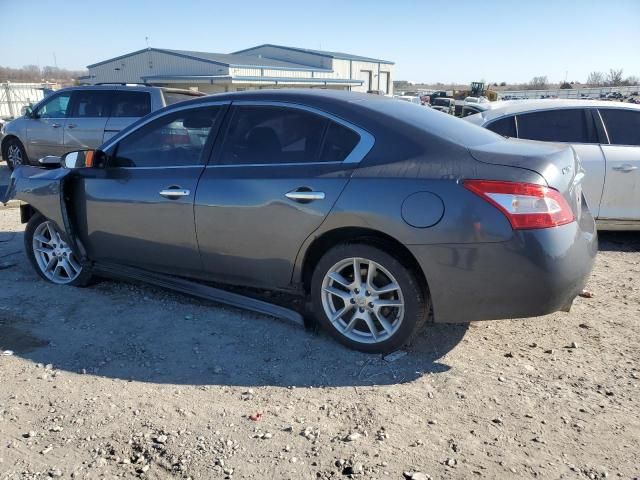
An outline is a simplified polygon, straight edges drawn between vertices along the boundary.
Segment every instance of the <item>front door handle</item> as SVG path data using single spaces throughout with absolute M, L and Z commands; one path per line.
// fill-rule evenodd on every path
M 76 128 L 77 125 L 75 124 L 67 124 L 67 128 L 70 129 Z
M 61 127 L 61 124 L 56 123 L 52 123 L 51 126 L 56 129 Z
M 629 164 L 622 164 L 624 165 L 615 166 L 614 165 L 613 170 L 619 171 L 627 173 L 635 170 L 639 167 Z
M 306 203 L 317 200 L 321 200 L 325 199 L 325 193 L 323 192 L 300 188 L 286 193 L 285 196 L 290 199 L 302 203 Z
M 175 199 L 186 196 L 190 195 L 190 190 L 186 189 L 176 188 L 168 188 L 160 191 L 159 193 L 160 195 L 170 199 Z

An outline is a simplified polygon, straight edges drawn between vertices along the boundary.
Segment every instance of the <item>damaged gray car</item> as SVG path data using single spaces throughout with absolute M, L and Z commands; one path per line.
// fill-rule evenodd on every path
M 568 309 L 591 271 L 598 244 L 594 223 L 581 191 L 582 169 L 572 148 L 509 139 L 432 110 L 383 97 L 331 91 L 266 90 L 215 95 L 171 106 L 141 119 L 96 150 L 77 151 L 42 161 L 50 169 L 21 166 L 13 172 L 7 196 L 25 201 L 21 208 L 27 254 L 38 275 L 52 283 L 84 286 L 95 275 L 138 280 L 276 316 L 294 318 L 308 313 L 342 344 L 367 352 L 388 352 L 407 344 L 427 321 L 454 322 L 535 316 Z M 214 283 L 283 291 L 309 300 L 299 312 L 210 286 Z

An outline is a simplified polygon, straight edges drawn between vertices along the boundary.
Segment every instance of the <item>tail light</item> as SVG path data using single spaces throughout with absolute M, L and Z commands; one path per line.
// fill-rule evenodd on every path
M 547 228 L 567 224 L 575 220 L 575 216 L 566 200 L 557 190 L 540 185 L 526 183 L 482 180 L 465 180 L 464 187 L 478 195 L 499 209 L 508 219 L 513 229 L 536 229 Z

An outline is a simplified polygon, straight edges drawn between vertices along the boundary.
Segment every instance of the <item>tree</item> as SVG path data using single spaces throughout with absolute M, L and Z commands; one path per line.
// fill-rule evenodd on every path
M 533 77 L 528 86 L 529 89 L 538 90 L 546 89 L 548 86 L 548 80 L 547 76 L 535 76 L 537 77 Z
M 622 85 L 623 81 L 623 69 L 610 69 L 608 74 L 607 77 L 607 84 L 611 86 L 618 86 Z
M 500 81 L 500 86 L 503 87 L 504 87 L 508 84 L 504 81 L 502 81 L 501 83 Z
M 560 89 L 572 89 L 572 85 L 570 83 L 566 82 L 562 82 L 560 86 Z
M 603 86 L 605 82 L 604 81 L 604 75 L 602 72 L 594 71 L 595 72 L 591 72 L 587 78 L 586 83 L 589 86 L 594 87 Z
M 640 85 L 640 79 L 636 76 L 630 76 L 625 79 L 624 84 L 631 86 L 633 86 Z

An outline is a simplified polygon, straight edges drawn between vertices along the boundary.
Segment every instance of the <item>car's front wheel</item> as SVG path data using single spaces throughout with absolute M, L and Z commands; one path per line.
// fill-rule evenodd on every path
M 33 267 L 42 278 L 56 284 L 79 286 L 84 286 L 90 281 L 91 273 L 83 267 L 68 243 L 63 238 L 55 223 L 36 213 L 29 221 L 26 228 L 24 239 L 26 253 Z
M 23 145 L 17 138 L 11 138 L 6 141 L 3 149 L 2 154 L 10 170 L 14 170 L 17 166 L 29 164 L 27 155 Z
M 313 275 L 311 285 L 314 310 L 319 322 L 335 339 L 352 348 L 371 353 L 383 353 L 393 351 L 410 342 L 427 320 L 429 305 L 428 295 L 411 268 L 404 262 L 381 249 L 367 244 L 341 244 L 329 250 L 318 262 Z

